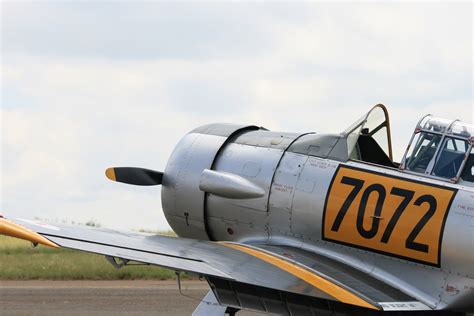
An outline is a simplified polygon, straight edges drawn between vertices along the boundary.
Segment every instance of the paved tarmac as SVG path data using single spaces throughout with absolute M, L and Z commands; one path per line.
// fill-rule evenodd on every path
M 151 281 L 137 280 L 135 281 L 0 281 L 0 315 L 127 315 L 171 315 L 175 316 L 190 315 L 209 289 L 207 283 L 202 281 L 182 281 L 183 292 L 190 297 L 186 297 L 179 294 L 176 281 Z M 261 315 L 257 313 L 243 312 L 236 313 L 240 316 Z

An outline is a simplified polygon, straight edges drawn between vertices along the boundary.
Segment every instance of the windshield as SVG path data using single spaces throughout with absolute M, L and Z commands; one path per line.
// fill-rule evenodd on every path
M 392 154 L 390 128 L 388 112 L 384 105 L 379 104 L 375 106 L 366 114 L 353 123 L 350 127 L 346 129 L 343 133 L 347 138 L 347 144 L 348 154 L 351 158 L 364 161 L 385 165 L 392 165 Z

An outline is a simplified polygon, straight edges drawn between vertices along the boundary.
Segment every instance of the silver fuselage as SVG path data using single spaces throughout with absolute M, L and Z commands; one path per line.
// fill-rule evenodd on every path
M 184 136 L 175 149 L 170 158 L 164 174 L 162 193 L 163 210 L 169 223 L 178 235 L 182 237 L 220 241 L 224 240 L 241 242 L 289 245 L 320 253 L 361 270 L 399 289 L 434 309 L 453 309 L 474 310 L 474 304 L 471 300 L 474 290 L 474 188 L 401 172 L 397 169 L 356 161 L 338 161 L 323 153 L 324 147 L 299 142 L 304 134 L 271 132 L 254 126 L 242 126 L 215 124 L 199 128 Z M 328 216 L 328 204 L 341 202 L 337 190 L 339 184 L 334 182 L 339 172 L 368 174 L 366 181 L 382 181 L 386 187 L 398 183 L 422 187 L 436 195 L 438 191 L 451 197 L 450 201 L 438 200 L 438 205 L 447 205 L 437 224 L 439 239 L 431 247 L 436 247 L 436 253 L 410 257 L 413 252 L 396 250 L 401 242 L 396 239 L 397 230 L 393 231 L 393 247 L 388 243 L 366 247 L 343 232 L 333 237 L 323 231 Z M 264 190 L 263 196 L 252 198 L 225 198 L 199 189 L 202 173 L 206 169 L 233 174 L 246 179 Z M 428 224 L 418 235 L 418 241 L 430 234 Z M 386 203 L 381 213 L 388 207 L 393 207 Z M 402 218 L 398 225 L 405 225 Z

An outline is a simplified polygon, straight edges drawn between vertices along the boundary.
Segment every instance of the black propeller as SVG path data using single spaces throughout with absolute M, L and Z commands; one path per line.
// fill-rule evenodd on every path
M 105 172 L 107 178 L 114 181 L 135 185 L 145 186 L 158 185 L 162 183 L 163 174 L 164 173 L 148 169 L 132 167 L 113 167 L 111 168 L 107 168 Z

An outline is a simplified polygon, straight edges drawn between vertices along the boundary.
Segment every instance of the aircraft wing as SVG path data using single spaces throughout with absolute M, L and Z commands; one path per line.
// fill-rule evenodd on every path
M 0 217 L 0 233 L 52 246 L 57 246 L 101 254 L 110 257 L 162 266 L 178 271 L 186 271 L 206 278 L 220 303 L 229 306 L 258 309 L 265 311 L 278 312 L 278 308 L 289 308 L 276 303 L 282 301 L 314 306 L 321 304 L 327 307 L 326 301 L 341 306 L 351 306 L 356 309 L 391 310 L 430 310 L 430 308 L 396 289 L 362 272 L 323 256 L 292 247 L 269 245 L 252 245 L 224 242 L 217 242 L 117 231 L 103 228 L 45 223 L 21 219 L 7 220 Z

